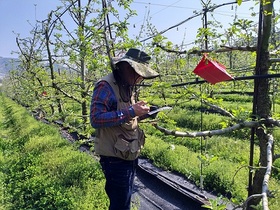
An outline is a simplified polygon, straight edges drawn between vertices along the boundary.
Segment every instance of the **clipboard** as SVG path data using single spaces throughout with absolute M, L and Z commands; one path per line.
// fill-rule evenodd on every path
M 151 111 L 146 114 L 151 115 L 152 115 L 161 111 L 166 110 L 171 110 L 172 108 L 173 107 L 165 106 L 160 108 L 159 108 L 155 110 Z

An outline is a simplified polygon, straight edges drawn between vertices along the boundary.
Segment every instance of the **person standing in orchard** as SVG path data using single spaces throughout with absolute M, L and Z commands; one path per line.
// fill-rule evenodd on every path
M 126 54 L 121 58 L 115 61 L 113 72 L 102 78 L 95 84 L 90 107 L 90 120 L 91 124 L 96 130 L 94 149 L 96 154 L 100 156 L 100 163 L 106 179 L 105 190 L 109 198 L 110 202 L 109 210 L 129 210 L 131 205 L 131 199 L 136 168 L 138 164 L 138 157 L 145 142 L 145 137 L 144 132 L 138 127 L 138 121 L 147 117 L 150 107 L 143 101 L 136 102 L 133 93 L 133 88 L 144 79 L 151 79 L 160 75 L 157 72 L 149 67 L 150 56 L 144 52 L 133 48 L 128 50 Z

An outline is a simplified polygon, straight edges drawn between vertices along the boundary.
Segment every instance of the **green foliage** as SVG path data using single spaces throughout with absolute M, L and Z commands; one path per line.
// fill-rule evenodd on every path
M 240 6 L 241 5 L 243 0 L 237 0 L 238 5 Z
M 274 169 L 273 167 L 272 172 L 273 176 L 279 180 L 280 180 L 280 159 L 279 159 L 275 161 L 273 165 L 274 165 Z
M 210 203 L 210 205 L 202 205 L 203 208 L 215 210 L 222 210 L 226 209 L 227 205 L 226 206 L 227 201 L 223 201 L 226 200 L 222 198 L 224 197 L 221 196 L 216 199 L 209 199 Z
M 0 130 L 2 130 L 8 135 L 0 139 L 0 183 L 2 183 L 0 191 L 5 193 L 1 197 L 0 209 L 3 205 L 8 209 L 108 209 L 108 204 L 107 197 L 104 190 L 104 178 L 99 164 L 88 155 L 77 151 L 71 144 L 61 137 L 59 131 L 55 128 L 45 124 L 39 123 L 22 108 L 5 98 L 1 97 L 2 106 L 0 112 L 2 117 Z

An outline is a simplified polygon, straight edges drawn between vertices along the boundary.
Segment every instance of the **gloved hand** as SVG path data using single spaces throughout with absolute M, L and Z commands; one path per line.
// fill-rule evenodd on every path
M 153 105 L 151 106 L 150 107 L 150 112 L 155 110 L 159 108 L 157 107 L 159 106 Z M 158 112 L 155 113 L 149 116 L 149 118 L 155 119 L 158 113 Z

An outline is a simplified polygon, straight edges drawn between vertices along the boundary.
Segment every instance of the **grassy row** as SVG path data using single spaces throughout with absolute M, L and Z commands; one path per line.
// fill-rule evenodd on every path
M 104 189 L 104 178 L 98 163 L 85 153 L 81 153 L 71 144 L 61 137 L 58 129 L 42 123 L 37 122 L 25 109 L 20 107 L 8 99 L 0 96 L 1 105 L 0 110 L 1 121 L 0 127 L 0 209 L 6 210 L 11 209 L 77 209 L 108 209 L 108 201 Z

